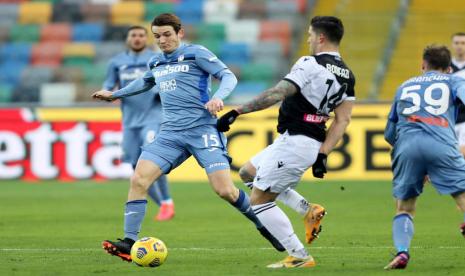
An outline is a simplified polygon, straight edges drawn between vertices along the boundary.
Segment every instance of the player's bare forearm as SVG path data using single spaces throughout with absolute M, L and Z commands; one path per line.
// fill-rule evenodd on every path
M 282 80 L 274 87 L 266 90 L 251 101 L 247 103 L 240 106 L 236 109 L 239 114 L 243 114 L 261 110 L 265 109 L 283 100 L 288 96 L 295 94 L 297 91 L 296 87 L 288 81 Z
M 341 138 L 342 138 L 345 131 L 350 122 L 353 103 L 352 101 L 345 101 L 339 105 L 335 110 L 335 119 L 331 124 L 327 132 L 326 138 L 321 147 L 320 152 L 328 155 L 333 149 Z

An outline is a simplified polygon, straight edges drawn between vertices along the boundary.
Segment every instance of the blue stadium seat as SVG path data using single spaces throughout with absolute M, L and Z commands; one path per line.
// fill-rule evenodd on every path
M 183 23 L 188 25 L 191 24 L 198 24 L 202 22 L 203 20 L 203 8 L 204 4 L 202 0 L 183 0 L 178 3 L 174 8 L 175 10 L 175 14 L 178 15 Z
M 242 66 L 250 62 L 250 49 L 248 45 L 244 43 L 235 43 L 225 42 L 220 46 L 219 55 L 220 59 L 227 65 L 231 65 Z
M 104 34 L 104 27 L 102 24 L 98 23 L 78 23 L 73 25 L 72 30 L 72 40 L 78 42 L 88 41 L 93 42 L 101 42 Z
M 0 25 L 3 26 L 10 26 L 16 24 L 18 16 L 19 10 L 19 6 L 16 4 L 2 4 L 0 10 Z
M 0 46 L 0 61 L 4 62 L 15 61 L 19 63 L 25 63 L 25 64 L 29 63 L 31 56 L 31 51 L 32 47 L 31 44 L 27 43 L 7 43 Z
M 27 65 L 27 64 L 23 62 L 19 62 L 12 60 L 10 61 L 4 62 L 0 64 L 0 83 L 3 84 L 15 86 L 19 83 L 20 77 L 23 70 Z

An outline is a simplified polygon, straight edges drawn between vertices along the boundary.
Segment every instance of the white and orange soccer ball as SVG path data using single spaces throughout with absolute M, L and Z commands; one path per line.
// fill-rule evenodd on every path
M 145 237 L 140 239 L 135 242 L 131 249 L 131 256 L 132 260 L 136 265 L 146 267 L 157 267 L 163 264 L 165 261 L 168 253 L 167 248 L 163 241 L 159 239 L 152 237 Z

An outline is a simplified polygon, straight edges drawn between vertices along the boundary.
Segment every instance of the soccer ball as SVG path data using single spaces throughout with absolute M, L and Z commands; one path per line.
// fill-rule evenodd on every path
M 152 237 L 145 237 L 140 239 L 135 242 L 131 249 L 131 256 L 132 260 L 136 265 L 146 267 L 157 267 L 161 265 L 165 262 L 168 252 L 164 242 L 159 239 Z

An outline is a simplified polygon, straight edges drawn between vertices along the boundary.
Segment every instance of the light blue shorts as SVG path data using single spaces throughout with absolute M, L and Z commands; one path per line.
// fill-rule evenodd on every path
M 393 194 L 395 198 L 404 200 L 419 196 L 423 190 L 424 177 L 428 175 L 433 185 L 440 194 L 455 194 L 465 191 L 465 159 L 459 151 L 457 147 L 451 144 L 446 144 L 425 133 L 412 134 L 407 137 L 399 138 L 394 147 L 392 154 L 393 186 Z
M 176 131 L 160 129 L 160 131 L 153 142 L 142 147 L 142 152 L 140 159 L 151 161 L 160 167 L 162 171 L 166 174 L 181 164 L 192 155 L 194 156 L 200 166 L 206 170 L 207 174 L 217 171 L 230 168 L 231 159 L 228 155 L 226 145 L 227 142 L 224 134 L 219 132 L 214 125 L 203 125 L 188 129 Z
M 137 160 L 138 160 L 141 153 L 141 147 L 154 141 L 155 138 L 159 130 L 160 125 L 156 123 L 141 127 L 135 127 L 124 129 L 123 127 L 123 138 L 122 145 L 123 153 L 122 160 L 123 162 L 132 164 L 133 168 L 137 164 Z

